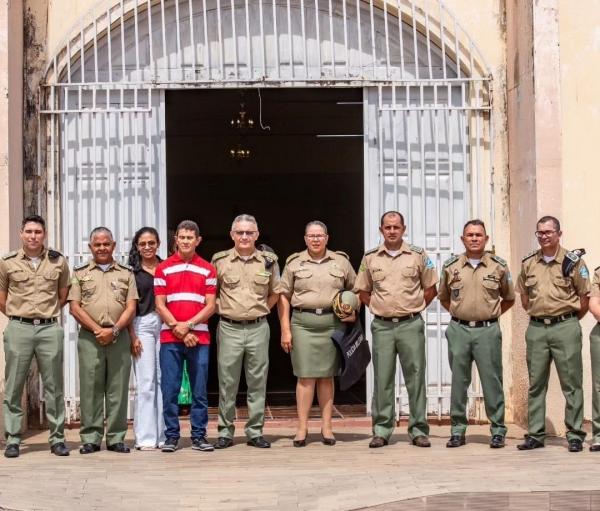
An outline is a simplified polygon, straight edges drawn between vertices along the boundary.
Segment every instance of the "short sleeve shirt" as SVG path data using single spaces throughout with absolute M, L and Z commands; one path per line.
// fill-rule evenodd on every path
M 290 300 L 292 307 L 314 309 L 331 307 L 333 299 L 339 290 L 351 290 L 355 284 L 356 274 L 345 254 L 327 250 L 323 259 L 317 262 L 312 258 L 307 250 L 290 256 L 287 261 L 281 279 L 279 291 Z
M 425 309 L 424 290 L 434 286 L 438 281 L 438 276 L 434 264 L 423 249 L 403 242 L 398 254 L 391 256 L 383 244 L 365 254 L 361 263 L 353 292 L 368 292 L 371 296 L 369 308 L 373 314 L 385 317 L 397 317 L 419 312 Z
M 554 260 L 546 263 L 543 258 L 541 249 L 537 251 L 524 259 L 517 283 L 517 291 L 528 296 L 527 313 L 531 316 L 538 317 L 555 316 L 580 311 L 580 297 L 587 295 L 590 291 L 589 273 L 584 261 L 580 259 L 575 265 L 569 276 L 564 277 L 562 273 L 562 264 L 567 251 L 563 247 L 559 247 L 558 253 Z
M 477 267 L 473 267 L 465 254 L 450 259 L 443 266 L 438 296 L 441 301 L 450 301 L 450 307 L 449 311 L 452 316 L 465 321 L 483 321 L 499 317 L 501 313 L 501 302 L 505 300 L 511 301 L 515 299 L 514 285 L 507 264 L 501 259 L 486 252 Z
M 127 301 L 139 299 L 135 279 L 132 271 L 127 267 L 113 261 L 107 270 L 103 271 L 93 260 L 89 263 L 75 268 L 68 297 L 68 301 L 75 301 L 80 303 L 82 307 L 97 324 L 103 327 L 110 327 L 115 325 L 125 309 Z
M 270 310 L 267 303 L 268 296 L 278 293 L 280 274 L 275 254 L 258 250 L 247 258 L 241 257 L 233 247 L 232 249 L 218 253 L 213 256 L 212 263 L 216 268 L 218 284 L 217 310 L 220 315 L 238 321 L 255 319 L 269 314 Z
M 590 297 L 600 297 L 600 267 L 599 267 L 595 269 L 592 282 L 590 294 Z
M 166 296 L 166 306 L 176 320 L 180 322 L 188 321 L 206 307 L 206 295 L 215 295 L 217 288 L 216 272 L 214 267 L 196 253 L 190 261 L 185 261 L 179 254 L 175 253 L 157 266 L 154 278 L 154 292 L 156 296 Z M 197 323 L 192 330 L 197 337 L 200 344 L 210 344 L 210 338 L 208 323 Z M 172 331 L 167 325 L 163 324 L 160 336 L 161 343 L 168 343 L 183 342 L 174 335 Z
M 44 249 L 40 257 L 40 261 L 35 269 L 30 260 L 21 249 L 15 253 L 9 254 L 0 259 L 0 290 L 7 292 L 6 312 L 7 316 L 16 316 L 28 318 L 38 318 L 47 319 L 59 316 L 60 310 L 58 291 L 69 287 L 70 283 L 69 269 L 65 257 L 55 252 Z

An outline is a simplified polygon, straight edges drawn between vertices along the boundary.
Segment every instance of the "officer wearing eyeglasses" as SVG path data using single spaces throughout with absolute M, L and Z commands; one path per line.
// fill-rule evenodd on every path
M 444 263 L 440 282 L 439 299 L 443 307 L 449 311 L 452 317 L 445 334 L 448 341 L 448 351 L 452 377 L 450 413 L 451 417 L 451 436 L 446 446 L 450 448 L 458 447 L 465 444 L 465 434 L 468 423 L 466 409 L 468 388 L 471 382 L 472 366 L 474 360 L 477 366 L 483 390 L 486 413 L 491 424 L 490 448 L 504 448 L 507 429 L 505 423 L 505 405 L 502 378 L 502 335 L 498 321 L 499 316 L 514 306 L 515 294 L 510 272 L 504 259 L 485 251 L 486 244 L 489 239 L 483 221 L 475 219 L 465 224 L 461 238 L 466 250 L 463 254 L 453 256 Z
M 255 244 L 259 234 L 256 218 L 242 213 L 233 220 L 230 235 L 234 243 L 234 248 L 213 255 L 212 263 L 216 267 L 218 283 L 217 310 L 220 315 L 218 330 L 218 357 L 219 398 L 218 439 L 214 446 L 217 450 L 233 446 L 235 410 L 235 405 L 241 371 L 244 365 L 247 387 L 248 420 L 245 427 L 248 445 L 259 448 L 269 448 L 270 444 L 263 436 L 265 399 L 269 360 L 268 355 L 270 333 L 267 316 L 278 299 L 279 271 L 276 255 L 272 251 L 256 249 Z
M 544 216 L 537 223 L 536 235 L 540 248 L 524 257 L 517 285 L 523 307 L 531 318 L 526 332 L 527 362 L 529 377 L 528 408 L 528 434 L 522 444 L 518 445 L 518 450 L 529 450 L 544 447 L 545 433 L 545 403 L 551 362 L 554 361 L 563 394 L 566 400 L 565 423 L 567 429 L 568 451 L 579 452 L 586 434 L 583 430 L 582 349 L 582 332 L 579 320 L 587 313 L 590 287 L 588 270 L 581 256 L 584 251 L 568 251 L 559 244 L 562 233 L 558 219 L 551 216 Z

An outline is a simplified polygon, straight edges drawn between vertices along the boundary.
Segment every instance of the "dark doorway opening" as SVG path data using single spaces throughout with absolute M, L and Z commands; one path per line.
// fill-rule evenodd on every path
M 214 253 L 232 247 L 229 233 L 234 216 L 243 213 L 253 214 L 259 223 L 260 237 L 258 243 L 266 243 L 277 253 L 282 271 L 288 255 L 304 249 L 303 232 L 306 222 L 317 219 L 327 223 L 330 234 L 329 248 L 347 252 L 354 267 L 358 269 L 364 246 L 363 151 L 363 89 L 262 89 L 260 99 L 257 89 L 238 89 L 171 91 L 166 92 L 167 200 L 169 230 L 185 218 L 198 222 L 203 238 L 198 253 L 209 261 Z M 295 404 L 295 380 L 290 359 L 281 349 L 279 324 L 275 309 L 269 317 L 271 333 L 267 403 L 273 406 Z M 335 404 L 365 404 L 365 379 L 348 391 L 336 393 Z M 216 406 L 218 399 L 218 384 L 216 366 L 216 349 L 211 349 L 209 382 L 209 405 Z M 255 123 L 252 129 L 231 128 L 231 120 L 239 118 L 242 108 Z M 248 158 L 232 158 L 231 151 L 249 150 Z M 245 404 L 243 374 L 238 403 Z M 211 325 L 214 342 L 215 317 Z

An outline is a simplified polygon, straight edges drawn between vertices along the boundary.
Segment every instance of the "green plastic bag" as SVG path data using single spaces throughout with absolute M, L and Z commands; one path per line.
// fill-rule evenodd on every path
M 191 389 L 187 367 L 187 363 L 188 362 L 184 361 L 184 367 L 183 374 L 180 391 L 178 398 L 178 404 L 181 406 L 190 406 L 192 402 L 192 396 Z

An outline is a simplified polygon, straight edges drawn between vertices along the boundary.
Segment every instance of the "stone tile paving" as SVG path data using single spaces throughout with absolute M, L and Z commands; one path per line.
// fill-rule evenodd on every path
M 172 454 L 134 451 L 129 455 L 120 455 L 103 450 L 96 454 L 84 456 L 78 454 L 78 430 L 68 430 L 68 444 L 73 450 L 69 458 L 56 458 L 49 453 L 46 432 L 36 432 L 27 438 L 20 458 L 11 461 L 0 456 L 0 510 L 67 510 L 71 509 L 154 510 L 173 509 L 196 510 L 354 510 L 380 506 L 381 511 L 435 509 L 423 506 L 427 498 L 456 496 L 462 504 L 441 506 L 437 509 L 480 509 L 464 507 L 464 502 L 479 502 L 481 509 L 512 510 L 517 507 L 493 507 L 497 502 L 517 505 L 530 499 L 530 510 L 559 509 L 560 505 L 577 505 L 586 511 L 600 507 L 600 496 L 555 492 L 588 492 L 600 490 L 600 453 L 568 453 L 563 439 L 549 439 L 546 448 L 530 452 L 519 452 L 515 447 L 524 432 L 511 426 L 507 448 L 498 451 L 488 448 L 487 426 L 471 426 L 467 445 L 457 449 L 445 449 L 448 426 L 432 426 L 432 449 L 411 447 L 402 425 L 390 446 L 375 450 L 367 448 L 371 430 L 365 421 L 345 421 L 336 424 L 337 445 L 332 447 L 321 445 L 318 424 L 312 428 L 308 446 L 299 450 L 293 447 L 294 422 L 279 422 L 267 425 L 266 436 L 273 441 L 272 449 L 260 450 L 246 446 L 244 438 L 236 437 L 234 448 L 208 453 L 191 451 L 189 439 L 182 439 L 183 449 Z M 396 507 L 415 498 L 421 507 Z M 209 437 L 216 438 L 215 426 L 211 423 Z M 486 495 L 497 499 L 486 505 Z M 183 436 L 189 435 L 189 428 L 184 428 Z

